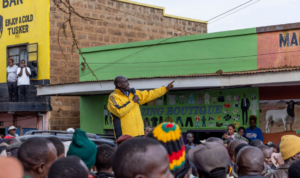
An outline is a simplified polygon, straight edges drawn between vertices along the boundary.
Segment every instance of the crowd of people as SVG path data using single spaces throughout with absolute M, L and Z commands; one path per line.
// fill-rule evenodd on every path
M 118 146 L 115 147 L 105 144 L 98 146 L 88 138 L 85 132 L 79 129 L 75 130 L 71 143 L 67 144 L 63 142 L 57 137 L 45 137 L 47 138 L 36 137 L 30 138 L 22 143 L 17 138 L 12 136 L 8 139 L 0 139 L 0 178 L 97 178 L 196 178 L 225 178 L 229 177 L 240 178 L 296 178 L 300 177 L 300 138 L 293 135 L 286 135 L 281 138 L 281 142 L 276 146 L 272 143 L 264 144 L 258 139 L 250 141 L 243 139 L 233 139 L 232 137 L 222 138 L 210 137 L 205 142 L 198 145 L 193 143 L 193 136 L 190 132 L 187 139 L 189 144 L 184 144 L 180 128 L 177 124 L 165 122 L 154 128 L 148 127 L 145 130 L 145 136 L 141 137 L 134 137 L 126 135 L 121 135 L 117 141 Z M 230 130 L 234 127 L 228 126 Z

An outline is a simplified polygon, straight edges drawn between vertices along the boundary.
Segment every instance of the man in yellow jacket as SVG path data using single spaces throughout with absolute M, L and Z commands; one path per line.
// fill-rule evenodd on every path
M 170 83 L 167 87 L 163 87 L 148 91 L 141 91 L 137 90 L 135 96 L 130 90 L 129 83 L 126 77 L 119 76 L 115 78 L 114 83 L 116 88 L 115 91 L 110 94 L 108 101 L 108 110 L 112 113 L 114 130 L 116 139 L 117 139 L 122 135 L 129 135 L 133 137 L 140 136 L 144 136 L 144 125 L 143 120 L 141 114 L 139 105 L 142 105 L 150 101 L 160 97 L 175 86 L 172 85 L 174 81 Z

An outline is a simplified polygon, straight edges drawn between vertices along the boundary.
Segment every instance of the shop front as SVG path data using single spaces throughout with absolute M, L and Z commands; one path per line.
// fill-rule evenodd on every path
M 273 133 L 280 132 L 296 134 L 298 127 L 297 113 L 299 97 L 297 92 L 300 85 L 300 69 L 295 61 L 293 50 L 300 47 L 295 41 L 294 37 L 290 37 L 283 31 L 289 31 L 290 35 L 300 29 L 300 24 L 288 24 L 231 31 L 180 37 L 168 39 L 104 46 L 82 49 L 82 52 L 94 73 L 87 70 L 80 71 L 80 82 L 67 84 L 47 85 L 38 87 L 38 95 L 45 96 L 81 96 L 80 103 L 80 127 L 88 132 L 97 133 L 113 133 L 113 127 L 110 114 L 106 107 L 109 95 L 114 89 L 113 79 L 120 74 L 129 79 L 130 87 L 140 90 L 148 90 L 164 86 L 174 80 L 175 88 L 164 96 L 148 103 L 140 107 L 145 127 L 150 126 L 154 127 L 159 123 L 167 121 L 178 123 L 184 135 L 189 132 L 193 132 L 196 136 L 196 143 L 212 136 L 221 137 L 226 131 L 228 124 L 234 124 L 237 130 L 240 127 L 249 128 L 249 116 L 255 116 L 257 120 L 257 126 L 262 130 L 264 137 L 264 142 L 272 141 L 276 144 L 278 137 Z M 279 118 L 277 111 L 269 112 L 269 110 L 285 110 L 287 114 L 285 118 Z M 293 120 L 292 132 L 284 127 L 276 128 L 282 123 L 290 124 Z M 281 106 L 274 108 L 274 100 Z M 266 117 L 267 113 L 277 113 L 270 115 L 273 117 Z M 101 81 L 95 81 L 94 74 Z

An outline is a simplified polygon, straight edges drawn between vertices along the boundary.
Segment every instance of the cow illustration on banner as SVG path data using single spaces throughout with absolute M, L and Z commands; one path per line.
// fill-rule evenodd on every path
M 296 131 L 300 126 L 299 113 L 300 115 L 300 100 L 298 99 L 285 99 L 283 100 L 261 100 L 260 103 L 260 110 L 261 108 L 260 116 L 261 120 L 260 127 L 261 125 L 261 130 L 266 133 L 274 133 L 292 131 Z

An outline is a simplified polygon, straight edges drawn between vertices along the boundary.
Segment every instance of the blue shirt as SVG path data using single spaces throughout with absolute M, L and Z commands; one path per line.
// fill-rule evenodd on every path
M 191 148 L 191 149 L 195 147 L 197 145 L 195 144 L 192 146 L 187 145 L 189 144 L 184 145 L 187 146 Z
M 252 131 L 251 129 L 250 127 L 246 129 L 245 132 L 245 136 L 251 140 L 252 141 L 256 139 L 258 139 L 262 141 L 263 141 L 263 137 L 261 129 L 260 129 L 257 127 L 255 127 Z

